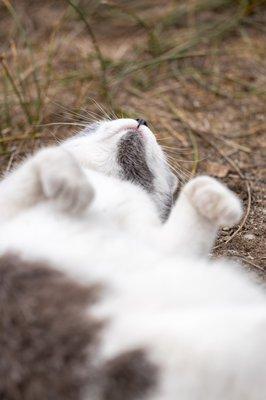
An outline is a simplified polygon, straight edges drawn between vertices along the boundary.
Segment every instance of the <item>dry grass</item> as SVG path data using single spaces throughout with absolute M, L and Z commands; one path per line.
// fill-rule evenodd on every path
M 223 230 L 217 244 L 216 254 L 228 254 L 244 260 L 252 268 L 262 273 L 264 260 L 263 191 L 264 176 L 262 147 L 265 142 L 266 53 L 265 46 L 265 2 L 256 0 L 231 0 L 145 1 L 47 0 L 40 2 L 32 0 L 2 0 L 0 7 L 1 30 L 0 83 L 0 166 L 2 171 L 10 169 L 13 163 L 42 144 L 68 136 L 89 121 L 106 115 L 140 116 L 150 121 L 159 139 L 169 156 L 169 161 L 183 183 L 196 173 L 209 173 L 222 179 L 243 198 L 246 208 L 245 217 L 238 228 L 230 230 Z

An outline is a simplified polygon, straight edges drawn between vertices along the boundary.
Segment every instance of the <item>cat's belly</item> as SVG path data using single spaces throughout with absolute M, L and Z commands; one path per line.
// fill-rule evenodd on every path
M 151 400 L 173 400 L 173 394 L 179 394 L 182 400 L 198 399 L 203 400 L 241 400 L 246 396 L 257 394 L 251 399 L 262 400 L 266 390 L 263 381 L 265 374 L 265 345 L 266 305 L 263 293 L 229 265 L 172 256 L 168 256 L 150 241 L 145 242 L 133 233 L 122 231 L 110 223 L 99 224 L 99 217 L 94 211 L 93 216 L 75 219 L 54 212 L 44 203 L 1 227 L 0 234 L 0 254 L 7 251 L 18 252 L 26 259 L 35 260 L 46 259 L 53 267 L 57 268 L 83 283 L 99 282 L 107 288 L 100 302 L 95 305 L 91 312 L 98 318 L 110 321 L 102 337 L 100 356 L 105 359 L 135 348 L 143 348 L 148 351 L 152 361 L 160 367 L 161 377 L 158 397 L 154 396 Z M 250 379 L 250 371 L 256 371 L 258 385 L 254 384 L 254 379 Z M 237 381 L 234 388 L 230 387 L 232 377 Z
M 15 218 L 1 227 L 0 232 L 0 255 L 7 252 L 18 253 L 27 259 L 40 260 L 46 260 L 69 275 L 82 281 L 100 280 L 115 288 L 130 302 L 158 307 L 161 303 L 161 307 L 201 307 L 207 305 L 217 305 L 248 304 L 259 301 L 264 298 L 262 292 L 245 277 L 243 273 L 239 273 L 233 265 L 221 262 L 212 264 L 206 260 L 191 259 L 165 253 L 158 245 L 154 243 L 152 235 L 147 235 L 146 240 L 141 236 L 130 230 L 121 229 L 119 225 L 114 224 L 95 210 L 90 210 L 82 217 L 66 216 L 55 211 L 46 203 L 39 205 Z M 155 301 L 146 302 L 147 296 Z
M 178 398 L 185 400 L 222 400 L 226 399 L 235 400 L 249 399 L 264 400 L 266 393 L 265 377 L 266 369 L 264 360 L 266 355 L 265 347 L 266 343 L 263 327 L 265 328 L 265 311 L 261 308 L 216 309 L 188 309 L 147 314 L 145 312 L 131 313 L 132 310 L 127 308 L 123 303 L 120 307 L 120 315 L 112 314 L 112 322 L 104 335 L 102 346 L 103 357 L 108 358 L 127 350 L 137 348 L 143 348 L 148 352 L 150 359 L 154 364 L 159 366 L 160 378 L 160 385 L 157 396 L 151 397 L 152 400 L 171 400 Z
M 47 203 L 42 203 L 23 213 L 1 226 L 0 231 L 0 255 L 7 253 L 17 253 L 30 260 L 46 260 L 56 267 L 61 268 L 73 277 L 87 281 L 94 277 L 101 279 L 104 275 L 108 276 L 108 271 L 133 268 L 137 265 L 141 265 L 145 258 L 149 260 L 149 264 L 153 265 L 160 256 L 160 252 L 155 252 L 150 243 L 149 237 L 146 241 L 131 230 L 127 231 L 120 220 L 113 224 L 113 218 L 108 218 L 108 213 L 104 213 L 102 209 L 96 208 L 91 208 L 82 216 L 71 216 L 60 213 Z

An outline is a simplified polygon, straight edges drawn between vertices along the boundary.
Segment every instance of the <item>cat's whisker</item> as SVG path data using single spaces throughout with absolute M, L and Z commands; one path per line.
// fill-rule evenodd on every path
M 183 176 L 180 172 L 181 171 L 177 171 L 174 167 L 173 168 L 170 164 L 169 167 L 172 171 L 177 177 L 181 182 L 181 183 L 185 183 L 189 180 L 188 178 Z
M 67 116 L 67 118 L 72 119 L 76 122 L 76 120 L 82 120 L 87 122 L 87 124 L 89 124 L 91 123 L 99 120 L 99 115 L 95 113 L 95 116 L 91 111 L 91 116 L 94 118 L 87 118 L 89 117 L 81 113 L 67 108 L 67 107 L 60 104 L 56 102 L 54 102 L 58 107 L 62 109 Z M 63 116 L 59 113 L 55 113 L 55 114 L 61 117 Z M 88 111 L 83 110 L 85 111 L 88 115 Z
M 175 157 L 173 157 L 167 154 L 166 156 L 168 160 L 178 164 L 179 165 L 180 160 L 183 164 L 185 163 L 190 161 L 188 161 L 183 159 L 179 159 Z M 193 161 L 189 160 L 191 161 L 189 162 L 195 162 Z M 186 169 L 185 166 L 184 169 Z
M 166 149 L 166 151 L 172 151 L 185 152 L 192 153 L 192 150 L 189 148 L 180 147 L 176 146 L 169 146 L 161 145 L 160 143 L 160 146 L 164 149 Z
M 172 140 L 173 143 L 177 143 L 177 140 L 172 136 L 162 136 L 162 132 L 161 134 L 160 132 L 159 137 L 157 137 L 157 140 L 162 142 L 165 141 Z
M 173 162 L 178 162 L 186 164 L 187 163 L 195 163 L 195 161 L 193 160 L 187 160 L 179 158 L 170 158 L 170 160 L 175 161 Z M 205 159 L 201 159 L 197 161 L 199 161 L 199 162 Z M 167 157 L 169 160 L 169 156 L 168 154 Z
M 170 140 L 174 140 L 175 139 L 171 136 L 167 137 L 158 137 L 158 139 L 156 135 L 157 142 L 158 141 Z
M 87 110 L 86 115 L 85 115 L 81 113 L 76 112 L 72 112 L 72 114 L 69 113 L 72 117 L 73 118 L 87 122 L 87 124 L 91 123 L 92 122 L 99 121 L 100 118 L 99 115 L 95 115 L 91 112 L 88 112 Z
M 172 156 L 168 154 L 166 154 L 166 157 L 171 160 L 175 162 L 181 162 L 186 164 L 187 163 L 193 163 L 196 161 L 194 160 L 188 160 L 180 158 L 177 158 Z M 197 160 L 199 161 L 203 161 L 205 159 L 203 158 L 201 159 Z
M 110 109 L 110 117 L 111 115 L 113 119 L 119 119 L 119 118 L 116 114 L 113 109 Z
M 190 152 L 175 150 L 166 149 L 161 146 L 165 154 L 175 158 L 175 156 L 179 156 L 181 155 L 185 157 L 193 154 L 193 153 L 191 150 Z
M 61 140 L 56 136 L 54 132 L 50 131 L 48 131 L 48 133 L 55 141 L 58 145 L 61 144 Z
M 191 172 L 184 169 L 185 168 L 179 168 L 181 167 L 175 164 L 176 165 L 174 165 L 170 163 L 168 163 L 168 166 L 173 169 L 173 170 L 179 174 L 180 174 L 186 178 L 186 179 L 190 179 L 192 176 Z
M 99 117 L 97 116 L 98 117 L 91 115 L 93 116 L 85 116 L 81 114 L 75 114 L 73 112 L 71 116 L 71 114 L 66 116 L 66 119 L 69 120 L 64 122 L 68 123 L 66 122 L 72 122 L 75 124 L 80 124 L 84 126 L 85 127 L 92 124 L 93 123 L 99 122 Z M 58 116 L 62 117 L 61 115 Z
M 76 126 L 83 127 L 83 128 L 87 126 L 86 124 L 67 122 L 54 122 L 52 123 L 40 124 L 36 126 L 54 126 L 58 125 L 60 126 L 64 125 L 68 126 L 68 125 L 72 126 Z
M 99 110 L 108 120 L 112 120 L 111 119 L 109 115 L 105 109 L 104 109 L 102 105 L 99 104 L 96 100 L 91 97 L 89 97 L 90 101 L 92 101 L 92 102 Z
M 82 117 L 86 118 L 87 116 L 91 116 L 98 120 L 101 120 L 103 118 L 102 111 L 101 113 L 86 109 L 87 108 L 82 107 L 81 110 L 84 114 L 82 114 Z M 104 115 L 106 119 L 106 115 L 104 113 Z M 108 119 L 110 119 L 109 117 Z
M 171 164 L 170 160 L 164 158 L 159 156 L 156 157 L 159 157 L 163 162 L 167 163 L 166 164 L 174 173 L 182 182 L 187 182 L 192 176 L 191 172 L 187 170 L 182 168 L 178 165 L 174 164 L 176 165 Z M 174 161 L 176 161 L 175 159 Z

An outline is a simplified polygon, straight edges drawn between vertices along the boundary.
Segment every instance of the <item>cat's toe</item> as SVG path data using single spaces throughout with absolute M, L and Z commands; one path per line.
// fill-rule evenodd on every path
M 184 191 L 191 203 L 201 215 L 212 221 L 220 227 L 227 226 L 229 227 L 235 225 L 240 219 L 242 215 L 242 206 L 238 197 L 225 186 L 213 178 L 206 176 L 201 176 L 193 179 L 188 183 L 184 189 Z

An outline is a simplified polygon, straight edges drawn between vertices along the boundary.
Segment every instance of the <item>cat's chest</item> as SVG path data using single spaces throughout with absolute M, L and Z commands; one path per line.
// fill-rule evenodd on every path
M 141 188 L 135 185 L 116 178 L 107 176 L 91 170 L 84 170 L 89 181 L 92 185 L 95 191 L 95 198 L 91 206 L 91 212 L 93 213 L 102 215 L 108 221 L 126 227 L 134 228 L 135 223 L 137 230 L 139 220 L 144 226 L 144 222 L 151 223 L 154 225 L 160 225 L 160 220 L 155 205 L 146 192 Z

